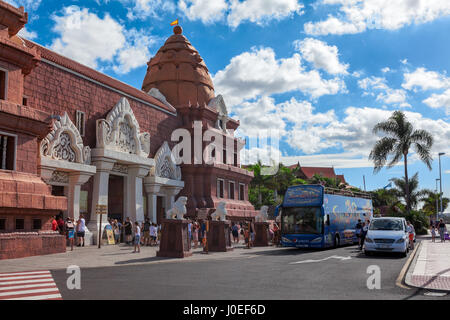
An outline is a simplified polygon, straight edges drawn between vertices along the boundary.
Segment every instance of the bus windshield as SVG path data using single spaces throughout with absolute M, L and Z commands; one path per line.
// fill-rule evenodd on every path
M 282 233 L 287 234 L 323 234 L 323 217 L 321 211 L 319 207 L 284 207 L 282 214 Z

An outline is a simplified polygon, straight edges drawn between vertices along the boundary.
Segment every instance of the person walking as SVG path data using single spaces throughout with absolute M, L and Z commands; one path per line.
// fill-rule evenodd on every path
M 73 221 L 68 217 L 66 220 L 65 227 L 67 235 L 66 236 L 69 241 L 71 249 L 72 252 L 73 250 L 74 241 L 75 233 L 75 227 Z
M 124 225 L 125 233 L 125 238 L 126 244 L 130 245 L 132 240 L 132 225 L 131 221 L 129 217 L 127 217 Z
M 415 231 L 413 226 L 408 220 L 407 223 L 407 227 L 409 242 L 410 250 L 414 250 L 414 237 Z
M 360 250 L 362 250 L 368 230 L 369 226 L 369 222 L 368 221 L 362 224 L 361 237 L 361 241 Z
M 83 216 L 84 215 L 80 215 L 79 220 L 78 218 L 76 229 L 77 227 L 77 236 L 78 242 L 77 246 L 80 247 L 80 246 L 84 247 L 85 245 L 85 239 L 84 241 L 85 234 L 85 230 L 86 226 L 85 225 L 85 220 Z
M 52 222 L 51 220 L 52 227 L 52 231 L 57 231 L 58 229 L 58 224 L 56 220 L 56 216 L 52 216 Z
M 249 226 L 249 230 L 250 236 L 249 241 L 250 239 L 250 247 L 254 247 L 253 246 L 255 239 L 256 231 L 255 233 L 255 228 L 253 222 L 254 221 L 250 221 Z
M 193 227 L 193 236 L 194 248 L 196 249 L 198 247 L 199 233 L 199 226 L 197 222 L 194 222 Z
M 232 231 L 233 241 L 234 243 L 238 243 L 239 241 L 239 230 L 237 224 L 236 225 L 233 221 L 231 229 Z
M 362 249 L 361 241 L 362 227 L 362 223 L 361 219 L 358 219 L 358 222 L 355 227 L 355 232 L 356 236 L 358 239 L 358 245 L 359 247 L 361 251 Z
M 117 219 L 116 219 L 114 220 L 113 221 L 113 225 L 112 223 L 113 231 L 116 245 L 120 243 L 120 228 Z
M 141 227 L 140 227 L 138 222 L 136 220 L 135 225 L 135 230 L 134 249 L 133 253 L 140 253 L 140 249 L 141 233 Z
M 444 242 L 445 244 L 445 239 L 446 225 L 442 218 L 441 218 L 438 225 L 440 236 L 441 242 Z
M 431 224 L 431 225 L 430 229 L 431 227 L 432 242 L 435 242 L 436 234 L 436 229 L 434 225 L 435 224 Z
M 148 246 L 150 245 L 150 230 L 151 224 L 149 218 L 147 217 L 142 225 L 143 237 L 143 245 Z
M 150 246 L 158 244 L 157 243 L 157 227 L 155 223 L 152 223 L 149 230 L 150 230 Z

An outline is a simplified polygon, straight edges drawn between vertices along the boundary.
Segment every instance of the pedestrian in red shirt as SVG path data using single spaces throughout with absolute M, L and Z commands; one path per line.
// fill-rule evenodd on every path
M 53 216 L 52 219 L 52 223 L 51 221 L 52 225 L 52 229 L 53 231 L 57 231 L 58 229 L 58 224 L 55 218 L 57 217 Z

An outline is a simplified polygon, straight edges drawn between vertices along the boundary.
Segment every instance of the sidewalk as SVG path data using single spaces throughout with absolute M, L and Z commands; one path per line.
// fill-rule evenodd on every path
M 409 269 L 405 279 L 405 283 L 410 286 L 437 290 L 450 291 L 450 241 L 446 241 L 445 243 L 441 243 L 439 237 L 436 238 L 436 242 L 434 244 L 428 237 L 421 241 L 419 251 Z
M 234 250 L 227 252 L 211 252 L 208 254 L 202 254 L 202 248 L 193 249 L 193 256 L 185 258 L 170 258 L 156 257 L 156 252 L 160 247 L 141 247 L 141 253 L 132 253 L 134 247 L 122 244 L 118 245 L 105 245 L 98 249 L 97 246 L 79 247 L 74 247 L 73 251 L 68 250 L 64 253 L 36 256 L 14 259 L 0 260 L 0 273 L 11 272 L 66 269 L 69 265 L 75 265 L 81 268 L 91 268 L 147 264 L 176 262 L 176 263 L 193 261 L 241 258 L 253 258 L 257 252 L 275 250 L 287 249 L 273 246 L 267 247 L 255 247 L 250 249 L 246 249 L 243 243 L 234 245 Z

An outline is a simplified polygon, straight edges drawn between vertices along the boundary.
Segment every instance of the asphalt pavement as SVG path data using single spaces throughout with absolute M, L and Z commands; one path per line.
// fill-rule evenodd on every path
M 73 299 L 115 299 L 119 300 L 136 299 L 154 300 L 158 299 L 193 300 L 229 300 L 254 299 L 258 300 L 325 299 L 366 300 L 443 299 L 449 300 L 450 296 L 430 296 L 427 290 L 401 287 L 397 285 L 397 279 L 408 258 L 403 258 L 397 255 L 383 254 L 367 257 L 354 246 L 344 247 L 317 251 L 313 250 L 280 248 L 275 250 L 261 251 L 249 249 L 236 257 L 213 259 L 194 260 L 182 263 L 158 263 L 142 265 L 123 265 L 111 267 L 81 268 L 81 288 L 69 290 L 66 283 L 69 276 L 64 269 L 51 272 L 64 300 Z M 374 277 L 379 273 L 379 281 Z

